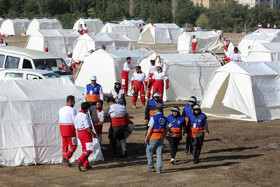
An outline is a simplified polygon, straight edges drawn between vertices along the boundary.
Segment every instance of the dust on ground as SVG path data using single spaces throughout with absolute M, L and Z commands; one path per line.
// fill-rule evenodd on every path
M 136 124 L 134 132 L 127 141 L 127 145 L 129 158 L 116 158 L 112 157 L 111 149 L 103 152 L 106 161 L 91 163 L 94 169 L 86 172 L 79 172 L 76 167 L 71 168 L 65 167 L 60 164 L 52 165 L 23 166 L 17 167 L 0 167 L 0 186 L 110 186 L 213 186 L 279 186 L 280 178 L 280 149 L 280 120 L 267 121 L 258 123 L 210 117 L 208 119 L 210 134 L 205 140 L 202 151 L 200 164 L 194 164 L 191 156 L 184 154 L 185 144 L 185 140 L 182 140 L 176 158 L 178 165 L 172 165 L 170 162 L 169 146 L 166 140 L 163 157 L 164 161 L 163 174 L 151 173 L 144 173 L 143 171 L 147 166 L 147 160 L 145 154 L 145 150 L 144 137 L 145 133 L 144 116 L 144 110 L 141 106 L 138 99 L 138 109 L 132 109 L 131 97 L 127 97 L 129 114 L 132 121 Z M 181 100 L 176 102 L 167 102 L 164 111 L 165 115 L 169 115 L 172 106 L 177 105 L 182 109 L 185 103 Z M 110 148 L 108 134 L 109 122 L 104 123 L 104 130 L 103 141 L 104 145 Z M 14 41 L 10 38 L 6 39 L 10 46 L 12 43 L 24 46 L 21 37 L 15 39 L 19 41 Z M 238 41 L 238 37 L 235 37 L 230 35 L 233 42 Z M 158 46 L 159 49 L 168 50 L 166 47 Z M 109 107 L 105 104 L 105 110 Z M 151 47 L 157 48 L 157 45 Z

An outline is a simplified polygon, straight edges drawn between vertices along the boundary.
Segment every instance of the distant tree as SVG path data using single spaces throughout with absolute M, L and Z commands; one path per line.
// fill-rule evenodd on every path
M 201 14 L 197 19 L 195 23 L 196 23 L 197 26 L 202 28 L 204 29 L 208 29 L 212 28 L 210 26 L 210 21 L 208 17 L 204 14 Z

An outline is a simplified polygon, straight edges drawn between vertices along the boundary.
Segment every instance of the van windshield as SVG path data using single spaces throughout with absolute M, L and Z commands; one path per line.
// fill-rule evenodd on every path
M 70 75 L 71 73 L 70 69 L 68 67 L 64 61 L 63 59 L 34 59 L 35 68 L 37 69 L 44 70 L 52 71 L 60 75 Z

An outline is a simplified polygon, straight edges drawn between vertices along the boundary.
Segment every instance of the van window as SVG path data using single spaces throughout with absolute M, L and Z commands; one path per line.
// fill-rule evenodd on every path
M 40 76 L 32 74 L 27 74 L 27 79 L 31 80 L 30 79 L 32 80 L 35 79 L 42 79 Z
M 0 68 L 3 68 L 4 61 L 5 57 L 5 55 L 0 55 Z
M 66 64 L 62 59 L 35 59 L 33 60 L 34 62 L 35 68 L 38 69 L 52 71 L 60 75 L 71 75 L 71 71 L 70 70 Z
M 24 69 L 33 69 L 30 61 L 26 59 L 24 59 L 22 67 Z
M 5 76 L 5 78 L 12 79 L 23 79 L 23 73 L 6 73 Z
M 20 60 L 21 59 L 17 57 L 7 56 L 5 66 L 5 68 L 9 69 L 10 68 L 16 68 L 17 69 L 19 65 Z

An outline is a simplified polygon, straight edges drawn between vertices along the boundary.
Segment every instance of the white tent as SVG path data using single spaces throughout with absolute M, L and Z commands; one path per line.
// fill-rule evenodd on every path
M 161 23 L 158 23 L 154 24 L 148 24 L 144 29 L 142 32 L 138 41 L 138 43 L 155 44 L 176 44 L 178 41 L 178 37 L 180 33 L 180 28 L 175 24 L 171 23 L 165 24 Z
M 4 21 L 1 26 L 0 31 L 1 34 L 10 35 L 20 35 L 26 32 L 29 24 L 31 22 L 27 19 L 8 19 Z
M 78 30 L 78 29 L 80 26 L 81 23 L 84 28 L 84 24 L 87 24 L 88 33 L 99 32 L 100 32 L 104 25 L 100 19 L 93 19 L 87 18 L 89 19 L 84 19 L 80 18 L 80 19 L 76 21 L 73 28 L 74 30 Z
M 81 35 L 74 30 L 59 29 L 57 30 L 37 30 L 32 33 L 29 37 L 26 44 L 26 48 L 28 49 L 32 49 L 42 51 L 44 51 L 46 47 L 48 48 L 50 53 L 56 54 L 59 55 L 64 55 L 68 53 L 66 52 L 72 52 L 74 43 L 77 38 Z
M 248 62 L 259 61 L 280 61 L 280 42 L 276 43 L 263 43 L 255 45 L 250 49 L 247 57 L 242 60 Z
M 61 107 L 65 106 L 67 95 L 74 95 L 76 100 L 76 110 L 80 110 L 80 105 L 83 100 L 82 94 L 78 91 L 73 83 L 68 79 L 60 78 L 62 79 L 30 80 L 6 80 L 0 81 L 0 87 L 1 91 L 0 96 L 0 156 L 0 165 L 10 166 L 14 166 L 36 164 L 52 164 L 61 163 L 62 159 L 62 143 L 60 133 L 58 117 L 58 112 Z M 100 147 L 95 138 L 94 141 L 94 151 L 90 158 L 91 161 L 103 159 Z M 79 144 L 77 149 L 70 161 L 72 162 L 82 154 L 81 145 Z
M 212 55 L 208 53 L 200 54 L 194 54 L 178 53 L 176 54 L 160 54 L 160 56 L 163 61 L 163 68 L 166 72 L 169 78 L 169 89 L 164 92 L 164 97 L 162 98 L 166 101 L 186 100 L 193 95 L 200 99 L 203 95 L 209 80 L 213 72 L 218 69 L 221 65 L 217 58 Z M 143 60 L 140 64 L 144 73 L 148 74 L 150 66 L 150 60 L 155 59 L 156 55 L 154 54 L 149 57 Z
M 131 25 L 140 26 L 138 25 L 143 24 L 146 23 L 142 20 L 141 19 L 137 20 L 132 19 L 130 20 L 124 20 L 118 24 L 125 25 Z
M 97 82 L 102 85 L 104 93 L 110 93 L 110 91 L 114 86 L 115 80 L 121 80 L 121 76 L 123 65 L 127 57 L 132 57 L 131 65 L 137 65 L 144 58 L 152 54 L 151 52 L 142 48 L 137 50 L 127 50 L 123 49 L 115 50 L 105 50 L 107 51 L 101 49 L 97 51 L 86 57 L 81 69 L 75 82 L 77 86 L 85 87 L 86 85 L 90 83 L 90 79 L 93 75 L 97 75 Z M 129 76 L 132 77 L 132 71 Z
M 31 35 L 34 31 L 39 30 L 49 30 L 58 29 L 62 29 L 62 27 L 59 21 L 60 20 L 54 19 L 49 19 L 45 18 L 43 19 L 33 19 L 30 23 L 28 28 L 26 32 L 27 35 Z
M 123 34 L 133 41 L 138 41 L 140 34 L 140 32 L 138 28 L 134 25 L 124 25 L 118 24 L 108 23 L 102 28 L 101 32 L 104 33 L 121 33 Z
M 253 121 L 271 120 L 280 118 L 280 89 L 279 91 L 280 83 L 279 77 L 280 69 L 280 62 L 230 62 L 230 63 L 222 67 L 215 72 L 212 77 L 206 90 L 201 106 L 203 111 L 211 115 L 235 119 Z
M 250 49 L 254 48 L 254 46 L 260 43 L 267 43 L 276 42 L 280 42 L 280 29 L 258 29 L 258 30 L 254 32 L 251 34 L 246 35 L 240 42 L 238 45 L 238 48 L 241 53 L 242 58 L 246 58 L 248 55 Z
M 178 44 L 177 51 L 181 53 L 191 53 L 192 51 L 192 43 L 193 35 L 195 35 L 198 42 L 196 48 L 196 52 L 200 53 L 205 51 L 206 50 L 210 50 L 214 52 L 217 52 L 222 46 L 223 48 L 223 43 L 221 42 L 218 34 L 214 31 L 200 31 L 196 32 L 184 32 L 178 36 Z
M 102 47 L 102 45 L 105 45 L 107 50 L 114 50 L 118 49 L 123 48 L 130 50 L 132 46 L 132 42 L 129 38 L 122 34 L 118 33 L 95 33 L 91 34 L 85 34 L 81 36 L 75 41 L 74 46 L 73 54 L 73 58 L 76 62 L 80 61 L 84 61 L 85 56 L 89 55 L 89 51 L 91 50 L 95 50 Z

